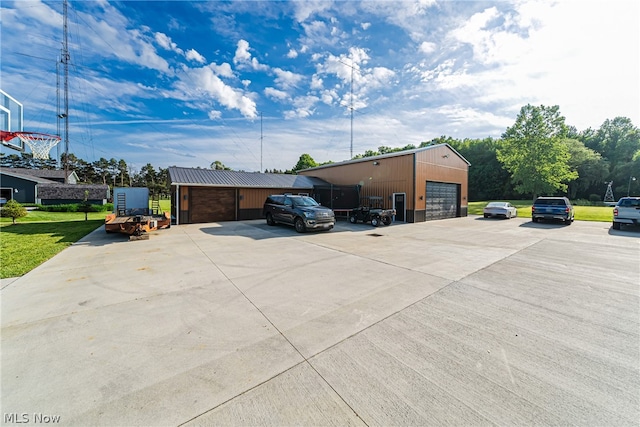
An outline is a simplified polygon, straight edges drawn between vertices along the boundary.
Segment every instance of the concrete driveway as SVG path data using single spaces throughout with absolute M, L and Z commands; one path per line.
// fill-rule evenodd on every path
M 640 231 L 613 231 L 608 223 L 534 224 L 524 219 L 500 220 L 469 217 L 415 224 L 399 224 L 377 228 L 340 222 L 332 232 L 301 234 L 286 226 L 269 227 L 262 221 L 183 225 L 153 233 L 148 241 L 128 242 L 125 236 L 95 232 L 15 282 L 1 284 L 1 396 L 3 424 L 39 424 L 48 416 L 64 425 L 340 425 L 640 425 Z

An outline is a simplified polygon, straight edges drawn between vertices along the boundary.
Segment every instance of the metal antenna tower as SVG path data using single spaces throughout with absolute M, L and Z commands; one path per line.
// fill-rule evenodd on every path
M 354 70 L 353 66 L 349 66 L 351 67 L 351 71 L 350 94 L 350 159 L 353 159 L 353 115 L 354 111 L 353 102 L 353 74 Z
M 59 115 L 64 121 L 64 152 L 65 156 L 64 161 L 65 183 L 68 183 L 69 167 L 68 161 L 69 147 L 69 123 L 68 119 L 69 107 L 68 84 L 69 68 L 68 68 L 70 57 L 68 49 L 68 0 L 63 0 L 63 44 L 61 60 L 64 66 L 64 113 Z
M 606 192 L 604 198 L 604 202 L 614 202 L 615 200 L 612 188 L 613 181 L 610 181 L 608 184 Z

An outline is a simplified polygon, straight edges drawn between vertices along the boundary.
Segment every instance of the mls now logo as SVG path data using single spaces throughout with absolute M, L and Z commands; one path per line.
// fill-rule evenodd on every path
M 3 420 L 5 424 L 22 424 L 31 423 L 42 424 L 59 423 L 61 417 L 58 415 L 48 415 L 40 413 L 35 413 L 31 414 L 27 413 L 4 413 L 4 420 Z

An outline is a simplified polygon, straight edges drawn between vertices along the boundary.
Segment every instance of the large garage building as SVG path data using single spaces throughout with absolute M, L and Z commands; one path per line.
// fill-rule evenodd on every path
M 282 194 L 286 193 L 312 195 L 315 187 L 325 187 L 329 184 L 317 178 L 298 175 L 272 174 L 219 170 L 170 167 L 168 171 L 171 182 L 172 215 L 176 220 L 177 224 L 243 220 L 263 218 L 262 210 L 265 199 L 272 194 Z
M 466 216 L 468 208 L 468 174 L 469 162 L 448 144 L 440 144 L 427 147 L 325 165 L 300 171 L 302 175 L 318 177 L 335 185 L 346 185 L 355 184 L 360 186 L 360 196 L 382 196 L 386 208 L 395 208 L 397 212 L 395 221 L 416 222 L 453 217 Z
M 448 144 L 441 144 L 428 147 L 325 165 L 300 171 L 298 175 L 274 174 L 174 167 L 168 168 L 171 182 L 172 214 L 178 224 L 242 220 L 262 218 L 262 207 L 267 196 L 271 194 L 305 194 L 314 197 L 322 204 L 337 210 L 357 207 L 360 198 L 368 196 L 382 197 L 385 208 L 395 208 L 397 212 L 395 222 L 416 222 L 467 215 L 467 185 L 469 162 Z

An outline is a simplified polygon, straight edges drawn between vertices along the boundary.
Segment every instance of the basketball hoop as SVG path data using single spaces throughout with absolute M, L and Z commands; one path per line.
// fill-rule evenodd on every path
M 60 142 L 61 138 L 58 136 L 42 133 L 34 132 L 16 132 L 0 131 L 0 138 L 3 143 L 11 140 L 17 137 L 18 138 L 31 149 L 32 153 L 34 159 L 41 159 L 45 160 L 49 159 L 49 151 Z

